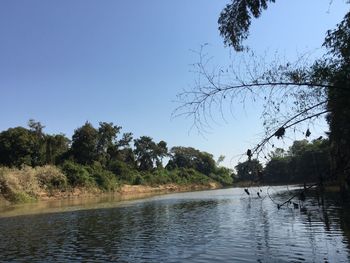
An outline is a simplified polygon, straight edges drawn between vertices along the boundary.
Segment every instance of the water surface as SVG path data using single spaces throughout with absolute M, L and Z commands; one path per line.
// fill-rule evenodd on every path
M 340 202 L 336 196 L 328 195 L 324 202 L 324 206 L 319 206 L 317 199 L 310 193 L 302 209 L 295 209 L 290 206 L 278 210 L 276 204 L 285 201 L 293 192 L 284 187 L 274 187 L 269 189 L 272 199 L 267 196 L 267 188 L 262 188 L 261 199 L 256 196 L 257 189 L 251 189 L 251 197 L 247 196 L 241 188 L 163 195 L 140 200 L 118 202 L 114 201 L 100 202 L 86 210 L 82 204 L 77 211 L 64 208 L 62 212 L 0 218 L 0 261 L 33 262 L 80 262 L 84 261 L 111 262 L 350 262 L 350 219 L 349 206 Z

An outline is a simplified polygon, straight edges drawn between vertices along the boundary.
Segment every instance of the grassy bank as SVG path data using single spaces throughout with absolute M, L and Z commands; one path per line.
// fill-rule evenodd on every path
M 117 177 L 113 174 L 98 167 L 87 167 L 70 164 L 60 167 L 49 165 L 34 168 L 27 166 L 22 167 L 21 169 L 4 167 L 0 168 L 0 204 L 26 203 L 41 200 L 56 200 L 73 197 L 86 197 L 100 195 L 107 192 L 114 192 L 123 195 L 130 195 L 144 193 L 169 192 L 175 192 L 219 188 L 222 184 L 210 178 L 191 169 L 181 169 L 170 171 L 164 169 L 146 173 L 136 172 L 130 176 L 129 180 L 125 177 Z

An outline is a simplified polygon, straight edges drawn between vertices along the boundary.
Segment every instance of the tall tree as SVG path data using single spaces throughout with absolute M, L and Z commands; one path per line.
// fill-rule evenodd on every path
M 237 172 L 237 177 L 240 179 L 238 180 L 249 181 L 257 181 L 259 178 L 259 174 L 262 170 L 262 166 L 260 162 L 256 159 L 254 159 L 252 160 L 246 161 L 241 163 L 241 162 L 238 163 L 235 167 L 235 168 Z
M 32 165 L 36 166 L 39 165 L 43 165 L 45 162 L 45 150 L 46 152 L 45 145 L 45 135 L 43 131 L 44 127 L 40 122 L 33 120 L 35 119 L 30 119 L 28 122 L 28 126 L 30 131 L 33 135 L 35 139 L 34 141 L 32 159 Z
M 151 137 L 146 136 L 142 136 L 138 139 L 134 139 L 134 145 L 135 147 L 134 152 L 136 156 L 138 165 L 141 170 L 150 170 L 154 167 L 154 163 L 153 162 L 156 156 L 156 150 L 157 146 L 156 144 Z
M 98 135 L 98 131 L 93 127 L 91 123 L 86 122 L 83 126 L 75 130 L 72 138 L 72 142 L 71 151 L 75 160 L 81 164 L 90 164 L 97 159 L 97 146 L 99 137 Z
M 168 152 L 167 143 L 164 141 L 160 141 L 156 146 L 155 152 L 156 156 L 156 166 L 158 167 L 162 167 L 163 158 L 167 156 L 168 156 Z
M 34 152 L 35 137 L 33 135 L 29 130 L 22 127 L 18 127 L 14 128 L 11 128 L 7 130 L 0 133 L 0 165 L 11 166 L 9 167 L 15 166 L 19 167 L 22 165 L 32 165 L 32 156 Z
M 167 145 L 165 141 L 160 141 L 159 143 L 155 143 L 151 137 L 146 136 L 142 136 L 138 139 L 134 139 L 134 144 L 135 147 L 134 152 L 138 165 L 141 170 L 150 170 L 155 167 L 162 167 L 162 159 L 169 154 L 168 153 Z
M 112 123 L 102 122 L 98 124 L 100 125 L 98 129 L 97 150 L 97 154 L 99 159 L 101 163 L 105 165 L 110 159 L 111 155 L 111 152 L 113 152 L 114 148 L 117 147 L 117 136 L 122 128 L 119 126 L 117 126 Z
M 70 140 L 62 134 L 57 134 L 59 135 L 46 135 L 45 138 L 45 147 L 46 161 L 45 159 L 46 164 L 55 164 L 60 162 L 64 156 L 63 155 L 68 152 L 69 148 Z
M 350 97 L 350 12 L 349 12 L 335 30 L 331 30 L 327 32 L 327 36 L 324 44 L 329 50 L 328 56 L 325 60 L 323 66 L 315 69 L 315 73 L 327 81 L 334 84 L 339 89 L 328 89 L 328 108 L 330 112 L 328 116 L 328 120 L 330 127 L 330 140 L 333 159 L 332 163 L 333 169 L 333 174 L 339 177 L 340 183 L 344 191 L 349 190 L 350 184 Z
M 171 148 L 170 154 L 171 158 L 167 166 L 169 168 L 191 168 L 195 169 L 200 172 L 207 175 L 214 172 L 216 167 L 215 161 L 212 155 L 208 153 L 200 151 L 191 147 L 184 147 L 179 146 Z

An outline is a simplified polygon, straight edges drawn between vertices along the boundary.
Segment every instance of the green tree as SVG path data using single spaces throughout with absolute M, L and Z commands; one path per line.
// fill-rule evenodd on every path
M 138 165 L 141 170 L 152 170 L 155 166 L 162 169 L 162 161 L 164 157 L 168 155 L 167 143 L 165 141 L 161 141 L 156 144 L 151 137 L 143 136 L 138 139 L 134 140 L 134 144 L 135 148 L 134 152 Z
M 69 148 L 70 140 L 62 134 L 57 134 L 59 135 L 45 135 L 45 150 L 46 158 L 45 163 L 48 164 L 56 164 L 62 162 L 65 154 L 68 152 Z
M 11 128 L 5 131 L 0 134 L 0 163 L 7 166 L 18 166 L 24 165 L 37 166 L 47 164 L 54 164 L 68 151 L 69 145 L 69 140 L 63 135 L 48 135 L 43 132 L 44 125 L 31 119 L 28 123 L 29 129 L 26 129 L 22 127 Z
M 130 148 L 130 143 L 132 142 L 133 138 L 133 134 L 129 132 L 125 133 L 123 133 L 122 137 L 118 142 L 118 147 Z
M 170 155 L 171 153 L 171 158 L 167 166 L 171 168 L 195 168 L 195 161 L 198 157 L 200 153 L 200 151 L 195 149 L 191 147 L 187 147 L 177 146 L 172 148 L 171 147 Z
M 83 126 L 75 130 L 72 139 L 71 153 L 76 161 L 81 164 L 89 164 L 93 163 L 93 161 L 97 160 L 97 146 L 99 138 L 98 131 L 93 127 L 91 123 L 86 122 Z
M 216 164 L 212 154 L 200 151 L 191 147 L 184 147 L 178 146 L 172 148 L 170 152 L 171 159 L 169 161 L 168 166 L 167 164 L 168 169 L 181 168 L 191 168 L 196 170 L 206 175 L 214 172 L 216 168 Z
M 253 160 L 243 162 L 239 162 L 235 167 L 237 174 L 237 178 L 242 181 L 255 181 L 259 180 L 259 174 L 263 169 L 261 163 L 256 159 L 251 159 Z
M 142 170 L 149 170 L 153 169 L 154 165 L 154 161 L 156 158 L 156 152 L 157 146 L 156 144 L 151 137 L 146 136 L 141 136 L 139 139 L 135 139 L 134 142 L 135 149 L 134 151 L 138 165 L 138 167 Z
M 195 162 L 195 166 L 196 170 L 206 175 L 210 175 L 210 174 L 215 172 L 216 166 L 215 160 L 213 159 L 213 155 L 209 153 L 205 152 L 200 152 L 199 156 L 198 157 Z
M 17 127 L 15 128 L 10 128 L 7 130 L 0 133 L 0 164 L 6 166 L 12 167 L 13 166 L 19 167 L 23 165 L 33 165 L 33 157 L 36 153 L 36 136 L 32 132 L 25 128 L 21 127 Z
M 111 121 L 111 123 L 104 122 L 100 122 L 99 124 L 98 133 L 98 137 L 97 148 L 98 154 L 106 154 L 109 148 L 113 146 L 116 142 L 117 135 L 118 135 L 122 127 L 114 125 Z
M 279 159 L 285 157 L 286 153 L 284 149 L 280 148 L 277 148 L 269 154 L 269 157 L 272 159 Z
M 349 190 L 350 184 L 350 97 L 350 41 L 350 12 L 348 12 L 342 22 L 338 24 L 336 29 L 328 31 L 324 45 L 329 49 L 328 57 L 321 67 L 315 67 L 314 74 L 334 85 L 340 88 L 334 89 L 328 90 L 328 108 L 330 112 L 328 119 L 330 127 L 330 140 L 332 155 L 332 160 L 333 174 L 339 177 L 340 184 L 344 191 Z
M 328 178 L 330 171 L 330 150 L 329 141 L 324 139 L 318 139 L 311 142 L 306 140 L 294 141 L 292 146 L 290 146 L 287 152 L 282 155 L 277 155 L 275 154 L 271 155 L 271 159 L 267 162 L 263 172 L 264 182 L 267 183 L 293 183 L 316 182 Z
M 163 166 L 163 158 L 167 156 L 168 156 L 168 152 L 167 143 L 165 141 L 161 141 L 156 145 L 155 154 L 157 156 L 156 161 L 156 165 L 158 168 L 162 168 Z
M 45 164 L 45 159 L 46 161 L 45 154 L 45 150 L 46 152 L 45 145 L 45 134 L 42 130 L 46 127 L 41 124 L 41 123 L 34 120 L 35 119 L 30 119 L 28 122 L 28 126 L 30 131 L 33 135 L 34 140 L 33 151 L 31 158 L 32 158 L 32 165 L 35 166 L 41 165 Z
M 116 159 L 120 160 L 124 162 L 132 168 L 136 168 L 136 164 L 135 155 L 131 147 L 130 143 L 132 142 L 133 138 L 133 134 L 129 132 L 125 133 L 123 133 L 122 137 L 118 142 L 116 147 L 115 148 L 115 153 Z
M 109 160 L 110 162 L 111 154 L 115 153 L 115 148 L 117 148 L 117 136 L 121 130 L 121 126 L 117 126 L 112 123 L 102 122 L 99 123 L 98 133 L 97 146 L 96 151 L 97 149 L 97 155 L 99 160 L 102 164 L 106 165 Z
M 286 157 L 282 158 L 272 158 L 266 165 L 264 169 L 263 178 L 263 182 L 266 183 L 270 183 L 278 184 L 286 183 L 284 184 L 294 183 L 291 177 L 294 175 L 290 158 Z M 299 182 L 300 183 L 304 181 Z
M 305 139 L 303 140 L 298 140 L 294 141 L 291 147 L 289 147 L 288 154 L 292 156 L 296 156 L 302 154 L 307 149 L 308 145 L 308 141 Z

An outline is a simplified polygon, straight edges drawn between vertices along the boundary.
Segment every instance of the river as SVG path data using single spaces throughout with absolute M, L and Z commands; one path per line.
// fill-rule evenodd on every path
M 56 210 L 44 210 L 38 214 L 14 216 L 5 212 L 0 215 L 0 262 L 7 262 L 181 262 L 350 262 L 350 205 L 340 202 L 335 194 L 328 194 L 323 205 L 319 206 L 315 193 L 309 193 L 301 209 L 290 205 L 277 209 L 276 203 L 282 203 L 296 191 L 283 187 L 265 187 L 260 189 L 250 189 L 251 196 L 247 195 L 242 188 L 236 188 L 154 196 L 139 200 L 121 201 L 111 200 L 99 201 L 85 206 L 81 203 L 67 207 L 67 204 Z M 258 190 L 262 198 L 256 195 Z

